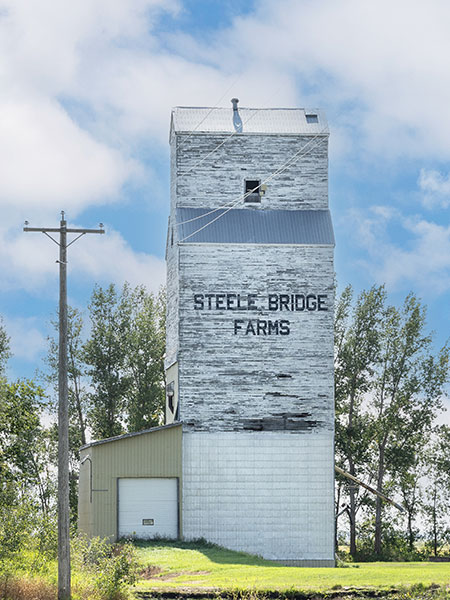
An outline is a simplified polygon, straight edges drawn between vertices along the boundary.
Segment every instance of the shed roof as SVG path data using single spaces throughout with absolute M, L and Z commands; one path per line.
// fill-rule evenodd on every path
M 84 445 L 79 449 L 82 450 L 86 449 L 90 447 L 108 443 L 117 441 L 133 437 L 154 433 L 154 432 L 169 429 L 175 427 L 182 426 L 182 422 L 177 422 L 169 424 L 155 427 L 136 432 L 129 433 L 100 440 L 91 442 Z
M 328 135 L 328 125 L 324 112 L 318 109 L 290 108 L 239 108 L 239 113 L 243 126 L 242 134 Z M 233 108 L 183 107 L 176 107 L 172 110 L 171 127 L 171 133 L 193 133 L 197 134 L 214 133 L 236 133 L 233 124 Z M 307 122 L 312 120 L 313 115 L 317 115 L 317 122 Z
M 259 209 L 220 209 L 210 213 L 215 209 L 199 208 L 176 208 L 176 220 L 178 224 L 178 238 L 179 242 L 195 243 L 285 244 L 314 245 L 335 245 L 330 210 L 281 210 Z M 207 227 L 200 229 L 209 222 Z

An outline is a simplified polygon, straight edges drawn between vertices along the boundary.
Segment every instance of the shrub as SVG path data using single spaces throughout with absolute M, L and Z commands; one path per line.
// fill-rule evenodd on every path
M 74 570 L 87 575 L 77 580 L 77 584 L 82 588 L 86 584 L 91 590 L 90 598 L 109 600 L 115 600 L 125 596 L 127 586 L 136 582 L 138 567 L 138 562 L 135 549 L 130 542 L 114 544 L 109 543 L 107 539 L 95 538 L 89 541 L 85 538 L 80 537 L 75 539 L 72 545 L 72 562 Z

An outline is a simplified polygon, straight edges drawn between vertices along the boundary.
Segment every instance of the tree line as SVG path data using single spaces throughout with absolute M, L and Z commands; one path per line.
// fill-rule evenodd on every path
M 88 307 L 89 320 L 85 320 L 79 310 L 68 307 L 68 382 L 70 461 L 70 503 L 72 524 L 76 527 L 79 460 L 79 450 L 90 438 L 99 439 L 141 430 L 162 424 L 165 400 L 164 366 L 165 338 L 165 293 L 151 294 L 142 285 L 132 288 L 127 283 L 119 290 L 113 284 L 105 288 L 98 286 L 93 290 Z M 14 382 L 7 381 L 5 368 L 10 355 L 7 333 L 0 320 L 0 547 L 5 550 L 20 546 L 20 537 L 30 530 L 39 529 L 39 523 L 55 517 L 56 506 L 57 424 L 58 347 L 57 342 L 58 318 L 52 323 L 56 334 L 48 337 L 48 351 L 43 368 L 35 381 L 22 379 Z
M 447 344 L 436 351 L 426 327 L 426 308 L 414 294 L 408 294 L 400 308 L 390 305 L 383 285 L 363 291 L 355 298 L 349 285 L 337 299 L 335 315 L 335 354 L 336 464 L 349 473 L 398 501 L 404 508 L 404 515 L 383 502 L 380 496 L 373 495 L 341 476 L 337 476 L 336 495 L 336 538 L 342 530 L 352 557 L 389 558 L 416 556 L 420 525 L 423 530 L 424 549 L 436 554 L 450 543 L 450 427 L 436 424 L 443 409 L 443 399 L 449 380 L 450 349 Z
M 383 286 L 364 291 L 356 296 L 348 286 L 336 300 L 335 330 L 336 465 L 401 504 L 406 512 L 401 513 L 343 476 L 336 476 L 336 546 L 348 543 L 350 555 L 355 559 L 419 557 L 419 541 L 425 553 L 449 552 L 450 534 L 450 427 L 437 425 L 449 376 L 450 351 L 448 345 L 436 351 L 426 325 L 426 309 L 413 294 L 408 295 L 400 308 L 390 305 Z M 69 308 L 68 351 L 72 522 L 76 524 L 79 448 L 90 439 L 99 439 L 145 429 L 162 423 L 165 398 L 163 358 L 165 349 L 165 295 L 148 293 L 141 285 L 133 289 L 127 283 L 120 289 L 114 286 L 94 287 L 88 307 L 88 319 L 77 309 Z M 19 547 L 25 531 L 40 532 L 43 544 L 55 544 L 52 523 L 56 508 L 57 427 L 48 415 L 56 412 L 58 354 L 56 335 L 48 337 L 48 352 L 39 383 L 28 380 L 8 381 L 4 371 L 10 354 L 8 336 L 0 321 L 0 556 Z

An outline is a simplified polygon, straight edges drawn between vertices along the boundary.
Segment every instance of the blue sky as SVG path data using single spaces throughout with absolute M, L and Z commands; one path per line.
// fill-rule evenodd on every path
M 385 282 L 392 302 L 400 302 L 409 291 L 415 291 L 429 307 L 429 327 L 436 331 L 436 344 L 443 344 L 450 335 L 450 227 L 448 217 L 450 202 L 450 72 L 448 68 L 450 5 L 446 0 L 421 1 L 299 0 L 210 1 L 202 0 L 38 0 L 0 0 L 0 252 L 0 312 L 10 335 L 15 356 L 10 367 L 12 376 L 33 375 L 45 351 L 45 339 L 57 302 L 57 248 L 44 236 L 21 232 L 25 218 L 34 226 L 56 226 L 62 208 L 73 226 L 95 227 L 103 221 L 108 235 L 86 237 L 69 249 L 69 301 L 83 310 L 95 283 L 143 283 L 154 291 L 165 281 L 164 248 L 168 210 L 168 135 L 171 106 L 230 106 L 229 99 L 238 96 L 242 107 L 321 107 L 327 112 L 330 128 L 330 200 L 336 232 L 336 271 L 340 287 L 351 282 L 356 290 Z

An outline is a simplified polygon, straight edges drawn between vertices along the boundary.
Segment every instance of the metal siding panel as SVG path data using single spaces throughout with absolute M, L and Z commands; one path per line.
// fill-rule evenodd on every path
M 191 243 L 244 243 L 269 244 L 334 245 L 334 236 L 330 212 L 326 210 L 276 210 L 220 209 L 211 214 L 206 214 L 213 209 L 201 208 L 178 208 L 176 212 L 177 217 L 179 241 Z M 202 229 L 208 223 L 212 224 Z
M 272 560 L 293 560 L 303 558 L 332 562 L 334 556 L 334 504 L 333 500 L 334 474 L 334 453 L 332 432 L 323 432 L 308 436 L 293 436 L 285 432 L 266 432 L 240 433 L 234 432 L 186 433 L 184 435 L 184 467 L 183 506 L 185 521 L 184 535 L 187 540 L 202 537 L 222 546 L 259 555 Z M 199 466 L 199 455 L 203 460 Z
M 140 435 L 119 438 L 92 447 L 93 473 L 93 507 L 94 511 L 93 524 L 91 535 L 115 539 L 117 535 L 117 479 L 121 477 L 168 477 L 181 478 L 181 442 L 182 428 L 181 426 L 158 430 Z
M 91 477 L 92 463 L 90 460 L 86 460 L 80 467 L 79 479 L 78 506 L 78 527 L 79 531 L 88 536 L 92 536 L 93 518 L 93 506 L 91 500 Z M 86 449 L 80 452 L 80 459 L 82 460 L 87 457 L 91 458 L 91 449 Z

